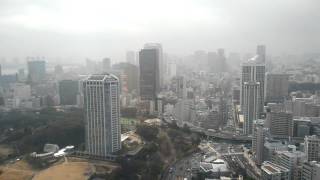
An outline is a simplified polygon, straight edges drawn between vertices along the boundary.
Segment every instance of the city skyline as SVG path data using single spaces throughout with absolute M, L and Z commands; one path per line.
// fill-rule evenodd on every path
M 279 1 L 261 0 L 162 0 L 116 0 L 1 0 L 0 7 L 0 179 L 31 179 L 36 180 L 59 179 L 162 180 L 203 180 L 207 179 L 234 180 L 320 180 L 320 26 L 318 22 L 320 1 L 283 0 Z

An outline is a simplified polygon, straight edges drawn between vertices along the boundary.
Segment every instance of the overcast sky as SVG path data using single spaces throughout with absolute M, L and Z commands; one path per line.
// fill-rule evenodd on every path
M 266 44 L 268 52 L 273 54 L 286 53 L 320 52 L 320 0 L 314 0 L 173 0 L 84 0 L 0 0 L 0 56 L 37 56 L 66 57 L 70 56 L 77 57 L 87 57 L 98 58 L 107 56 L 119 60 L 124 56 L 126 50 L 137 50 L 142 47 L 145 42 L 159 42 L 163 44 L 164 51 L 175 54 L 188 54 L 199 49 L 211 51 L 221 47 L 225 48 L 227 52 L 254 52 L 256 44 Z

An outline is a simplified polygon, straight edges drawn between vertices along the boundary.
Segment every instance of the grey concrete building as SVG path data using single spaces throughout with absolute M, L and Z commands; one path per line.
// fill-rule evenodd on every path
M 43 60 L 34 60 L 33 58 L 29 58 L 27 59 L 28 61 L 28 80 L 34 83 L 36 83 L 44 79 L 46 74 L 46 62 Z
M 304 140 L 304 144 L 305 152 L 307 156 L 307 160 L 310 161 L 319 161 L 320 159 L 319 157 L 320 153 L 320 140 L 317 136 L 313 135 L 311 136 L 306 136 Z
M 276 102 L 274 103 L 284 102 L 284 99 L 288 96 L 289 80 L 289 75 L 287 74 L 275 74 L 267 73 L 266 78 L 266 83 L 265 98 L 265 102 Z
M 268 112 L 267 115 L 267 122 L 266 124 L 267 126 L 270 130 L 271 135 L 274 136 L 278 137 L 283 138 L 293 137 L 293 118 L 292 113 L 280 112 Z

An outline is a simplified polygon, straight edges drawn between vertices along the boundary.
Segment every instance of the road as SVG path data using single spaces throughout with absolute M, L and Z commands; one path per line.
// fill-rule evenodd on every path
M 242 142 L 251 142 L 252 138 L 245 135 L 237 134 L 233 132 L 227 131 L 219 131 L 215 132 L 207 130 L 203 128 L 195 126 L 191 123 L 187 122 L 184 122 L 184 124 L 180 124 L 178 123 L 179 128 L 184 126 L 182 125 L 187 124 L 192 132 L 203 133 L 207 136 L 225 140 L 237 141 Z M 172 117 L 164 117 L 163 119 L 166 123 L 170 123 L 173 121 L 169 118 L 174 118 Z
M 243 154 L 234 154 L 232 155 L 223 155 L 222 157 L 228 164 L 230 168 L 234 174 L 240 174 L 249 176 L 255 179 L 259 179 L 260 177 L 255 171 L 254 169 L 246 159 Z
M 164 173 L 164 174 L 161 179 L 164 180 L 175 180 L 179 178 L 186 178 L 189 180 L 191 180 L 193 175 L 193 173 L 194 171 L 199 169 L 201 158 L 201 154 L 199 153 L 195 153 L 193 154 L 188 156 L 176 162 L 169 167 L 168 167 Z

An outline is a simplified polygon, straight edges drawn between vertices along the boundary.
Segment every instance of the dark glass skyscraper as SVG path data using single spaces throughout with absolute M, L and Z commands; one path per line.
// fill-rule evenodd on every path
M 159 50 L 157 49 L 142 49 L 139 53 L 140 74 L 140 94 L 141 100 L 145 100 L 154 101 L 156 98 L 157 93 L 160 91 L 160 87 L 159 66 Z

